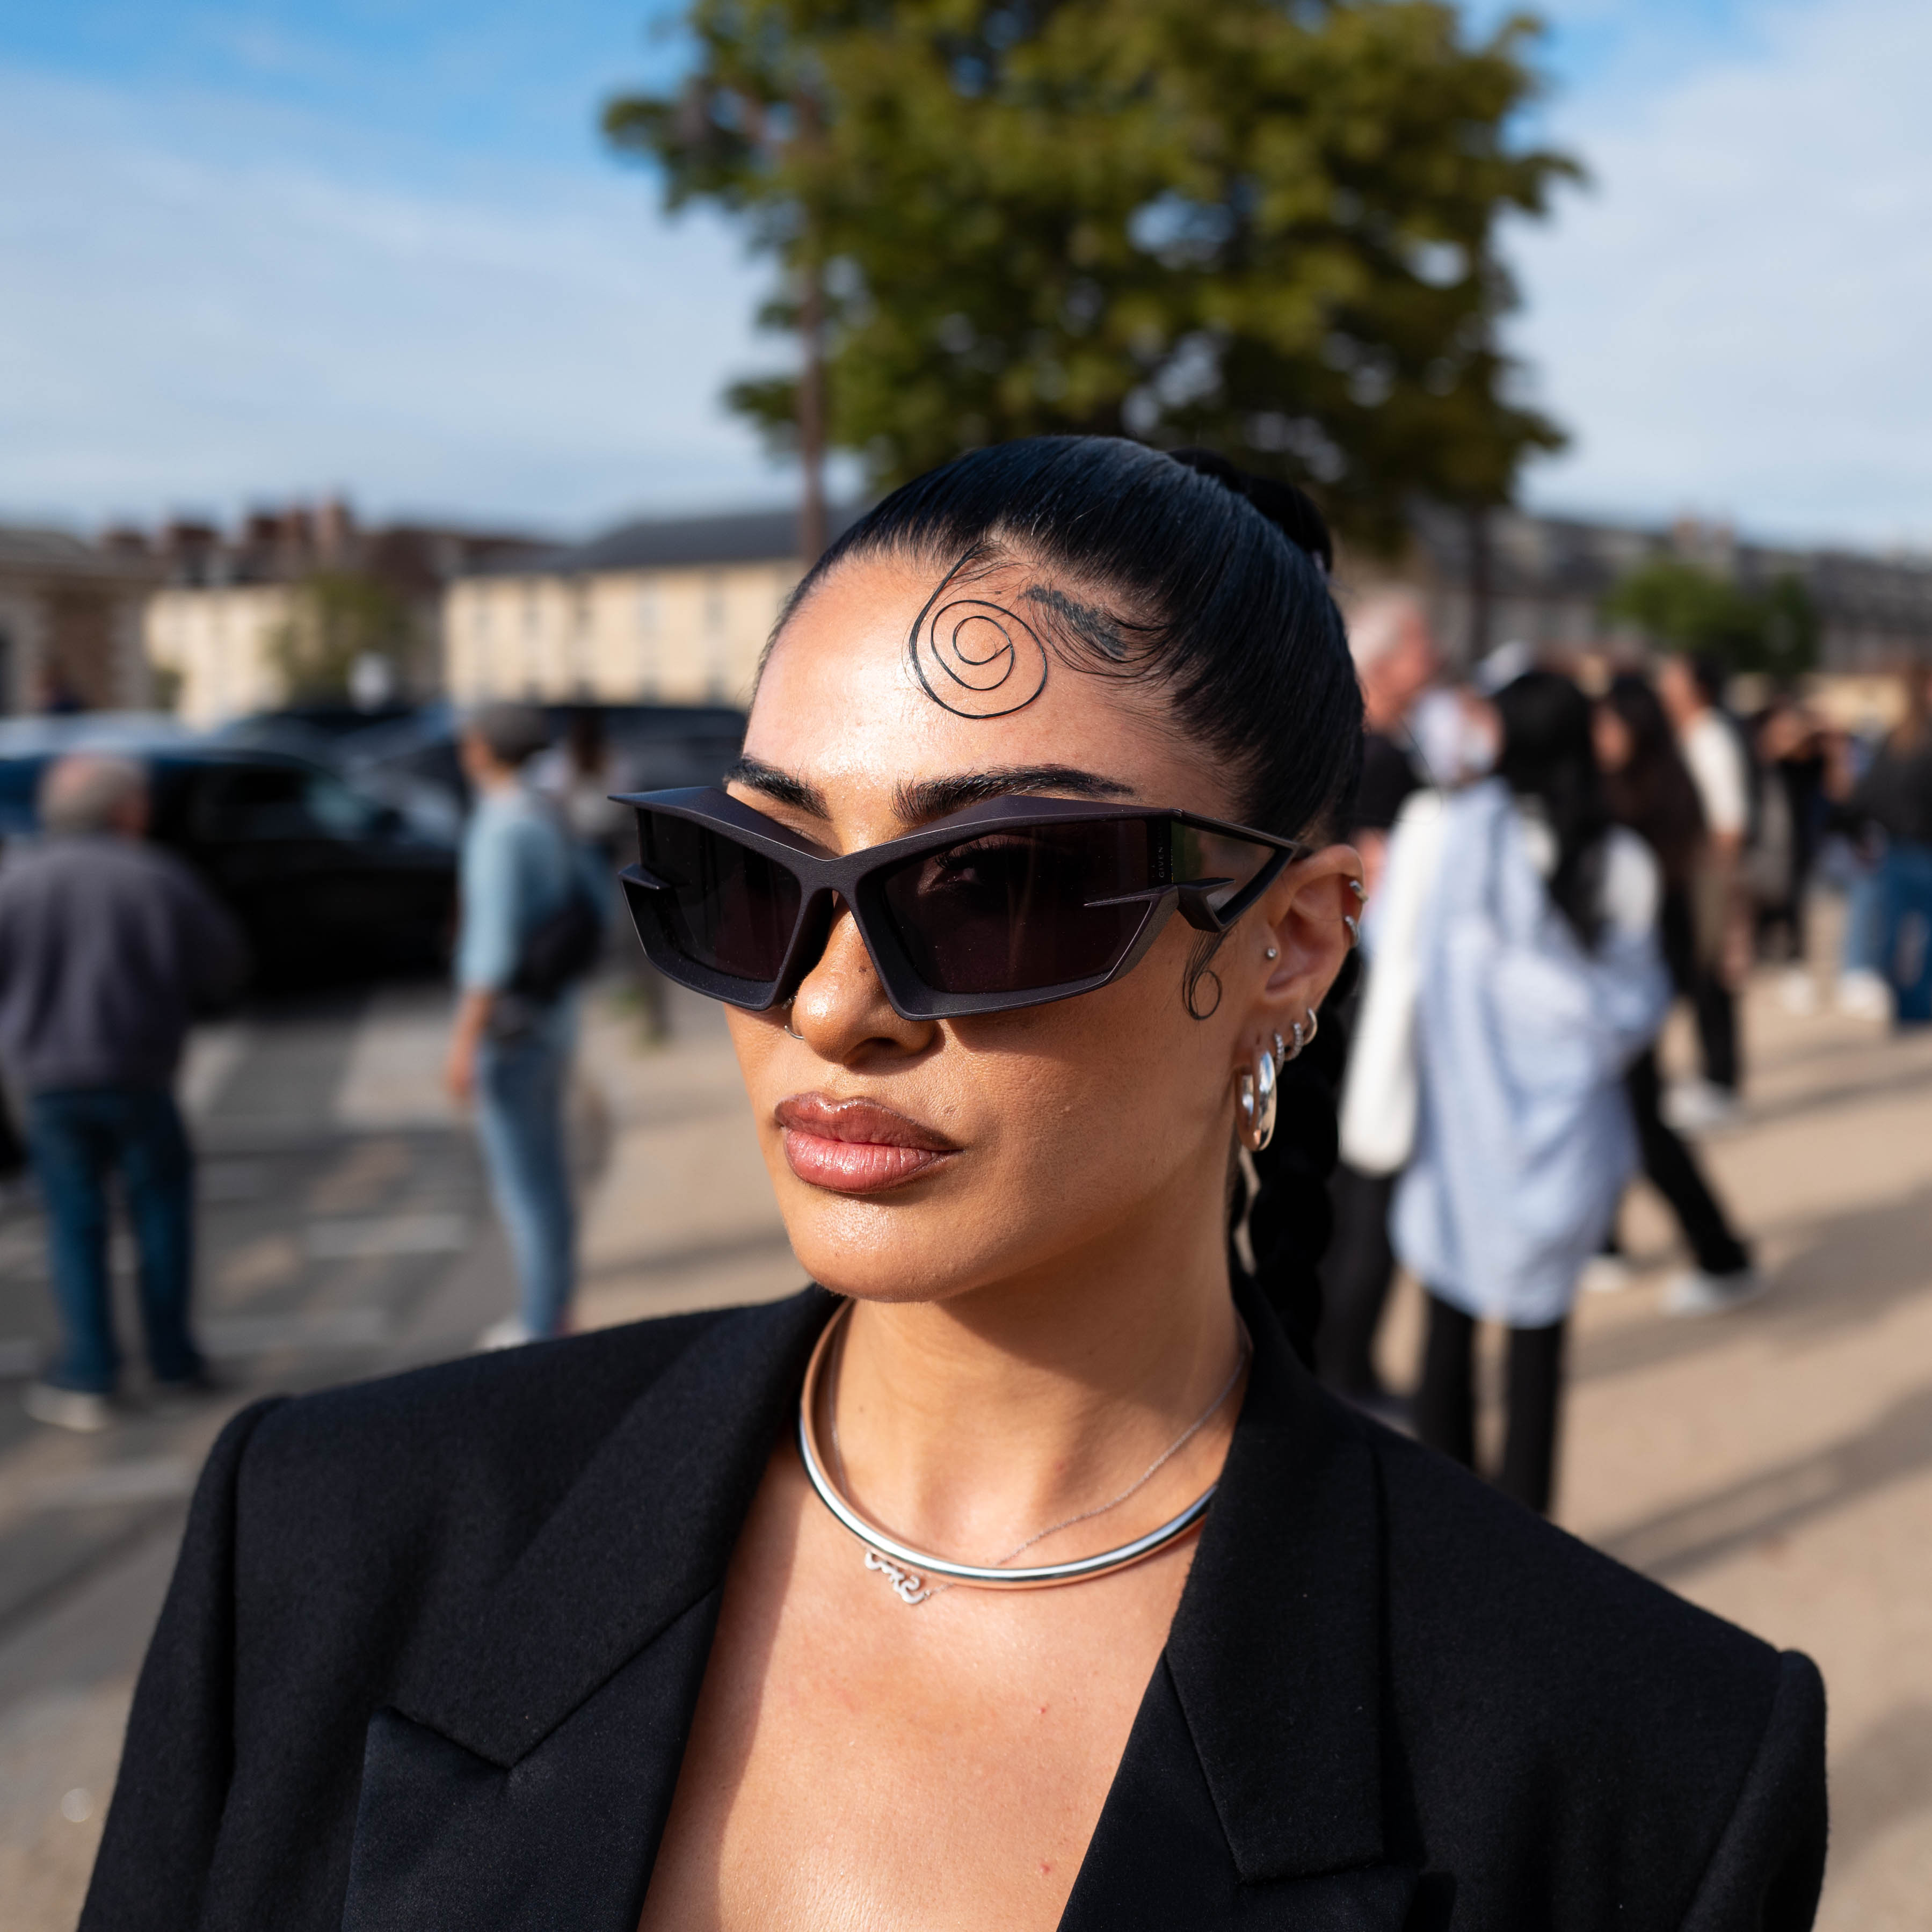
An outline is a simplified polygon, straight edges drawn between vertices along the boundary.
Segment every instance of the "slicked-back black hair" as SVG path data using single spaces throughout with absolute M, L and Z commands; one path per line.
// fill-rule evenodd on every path
M 1094 650 L 1087 669 L 1163 687 L 1178 725 L 1237 780 L 1238 817 L 1262 829 L 1290 836 L 1326 833 L 1338 824 L 1360 770 L 1360 698 L 1340 615 L 1326 586 L 1327 530 L 1313 505 L 1289 486 L 1247 478 L 1208 452 L 1184 452 L 1177 458 L 1119 438 L 1059 436 L 1031 439 L 976 450 L 895 490 L 839 537 L 795 592 L 794 608 L 824 576 L 850 560 L 885 552 L 929 557 L 943 572 L 964 557 L 1012 554 L 1113 592 L 1132 648 L 1124 662 Z M 1249 497 L 1256 488 L 1277 493 L 1306 523 L 1306 548 Z M 1079 664 L 1078 639 L 1060 634 L 1058 656 Z
M 1054 657 L 1076 671 L 1131 680 L 1162 692 L 1177 728 L 1234 782 L 1235 818 L 1279 835 L 1320 841 L 1345 821 L 1360 766 L 1363 707 L 1342 621 L 1326 584 L 1333 547 L 1315 505 L 1293 487 L 1248 476 L 1212 452 L 1188 449 L 1171 456 L 1119 438 L 1044 437 L 993 446 L 969 453 L 894 491 L 844 533 L 798 587 L 788 611 L 844 563 L 879 554 L 919 556 L 944 572 L 1012 556 L 1047 574 L 1058 570 L 1106 600 L 1124 650 L 1061 625 L 1052 634 Z M 1330 1224 L 1325 1180 L 1335 1156 L 1333 1101 L 1312 1068 L 1297 1063 L 1284 1072 L 1276 1140 L 1260 1172 L 1264 1186 L 1249 1218 L 1258 1279 L 1304 1358 L 1311 1360 L 1320 1301 L 1316 1271 Z M 1198 954 L 1186 992 L 1190 1004 L 1207 957 Z

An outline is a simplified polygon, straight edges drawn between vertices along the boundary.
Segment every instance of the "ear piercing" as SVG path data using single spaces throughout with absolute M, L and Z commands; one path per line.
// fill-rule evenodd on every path
M 1271 946 L 1264 950 L 1264 958 L 1271 962 L 1279 958 L 1278 949 Z
M 1361 936 L 1360 921 L 1355 916 L 1344 914 L 1342 921 L 1349 935 L 1349 943 L 1352 948 L 1360 946 Z
M 1346 884 L 1358 902 L 1365 902 L 1367 895 L 1364 884 L 1360 878 L 1351 877 L 1346 880 Z
M 1273 1034 L 1275 1063 L 1282 1066 L 1298 1058 L 1314 1040 L 1318 1030 L 1318 1020 L 1312 1008 L 1306 1010 L 1305 1021 L 1294 1022 L 1291 1030 L 1292 1041 L 1285 1042 L 1282 1034 L 1278 1030 Z

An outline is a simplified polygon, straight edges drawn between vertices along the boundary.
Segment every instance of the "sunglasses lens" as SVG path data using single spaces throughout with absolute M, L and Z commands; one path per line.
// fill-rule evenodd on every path
M 1275 850 L 1215 830 L 1176 823 L 1171 828 L 1170 876 L 1178 884 L 1198 880 L 1216 880 L 1203 895 L 1208 905 L 1219 915 L 1249 886 L 1275 854 Z
M 664 932 L 678 952 L 710 970 L 757 982 L 776 980 L 798 920 L 801 896 L 798 881 L 790 873 L 752 850 L 705 826 L 653 811 L 639 813 L 640 859 L 646 869 L 666 881 L 672 890 L 651 896 Z
M 1146 890 L 1152 878 L 1148 821 L 1128 819 L 992 830 L 910 860 L 884 875 L 880 884 L 886 912 L 915 973 L 937 993 L 1001 993 L 1070 984 L 1106 973 L 1130 948 L 1148 914 L 1144 899 L 1111 905 L 1093 903 Z

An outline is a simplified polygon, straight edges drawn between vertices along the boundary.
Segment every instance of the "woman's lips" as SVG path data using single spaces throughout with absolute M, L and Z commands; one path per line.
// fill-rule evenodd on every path
M 858 1098 L 836 1100 L 819 1094 L 788 1097 L 775 1108 L 775 1118 L 782 1130 L 785 1156 L 795 1174 L 808 1184 L 848 1194 L 878 1192 L 903 1184 L 938 1166 L 958 1149 L 943 1136 L 889 1107 Z

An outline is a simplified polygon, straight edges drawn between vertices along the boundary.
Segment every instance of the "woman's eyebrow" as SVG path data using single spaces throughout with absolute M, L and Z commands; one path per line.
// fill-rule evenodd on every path
M 740 783 L 767 797 L 823 820 L 830 820 L 830 813 L 824 792 L 806 782 L 754 758 L 740 757 L 724 772 L 723 782 Z
M 908 824 L 925 824 L 975 804 L 1016 794 L 1048 793 L 1087 798 L 1107 799 L 1131 796 L 1131 786 L 1078 768 L 1056 764 L 998 768 L 938 778 L 902 782 L 895 789 L 895 811 L 900 820 Z

